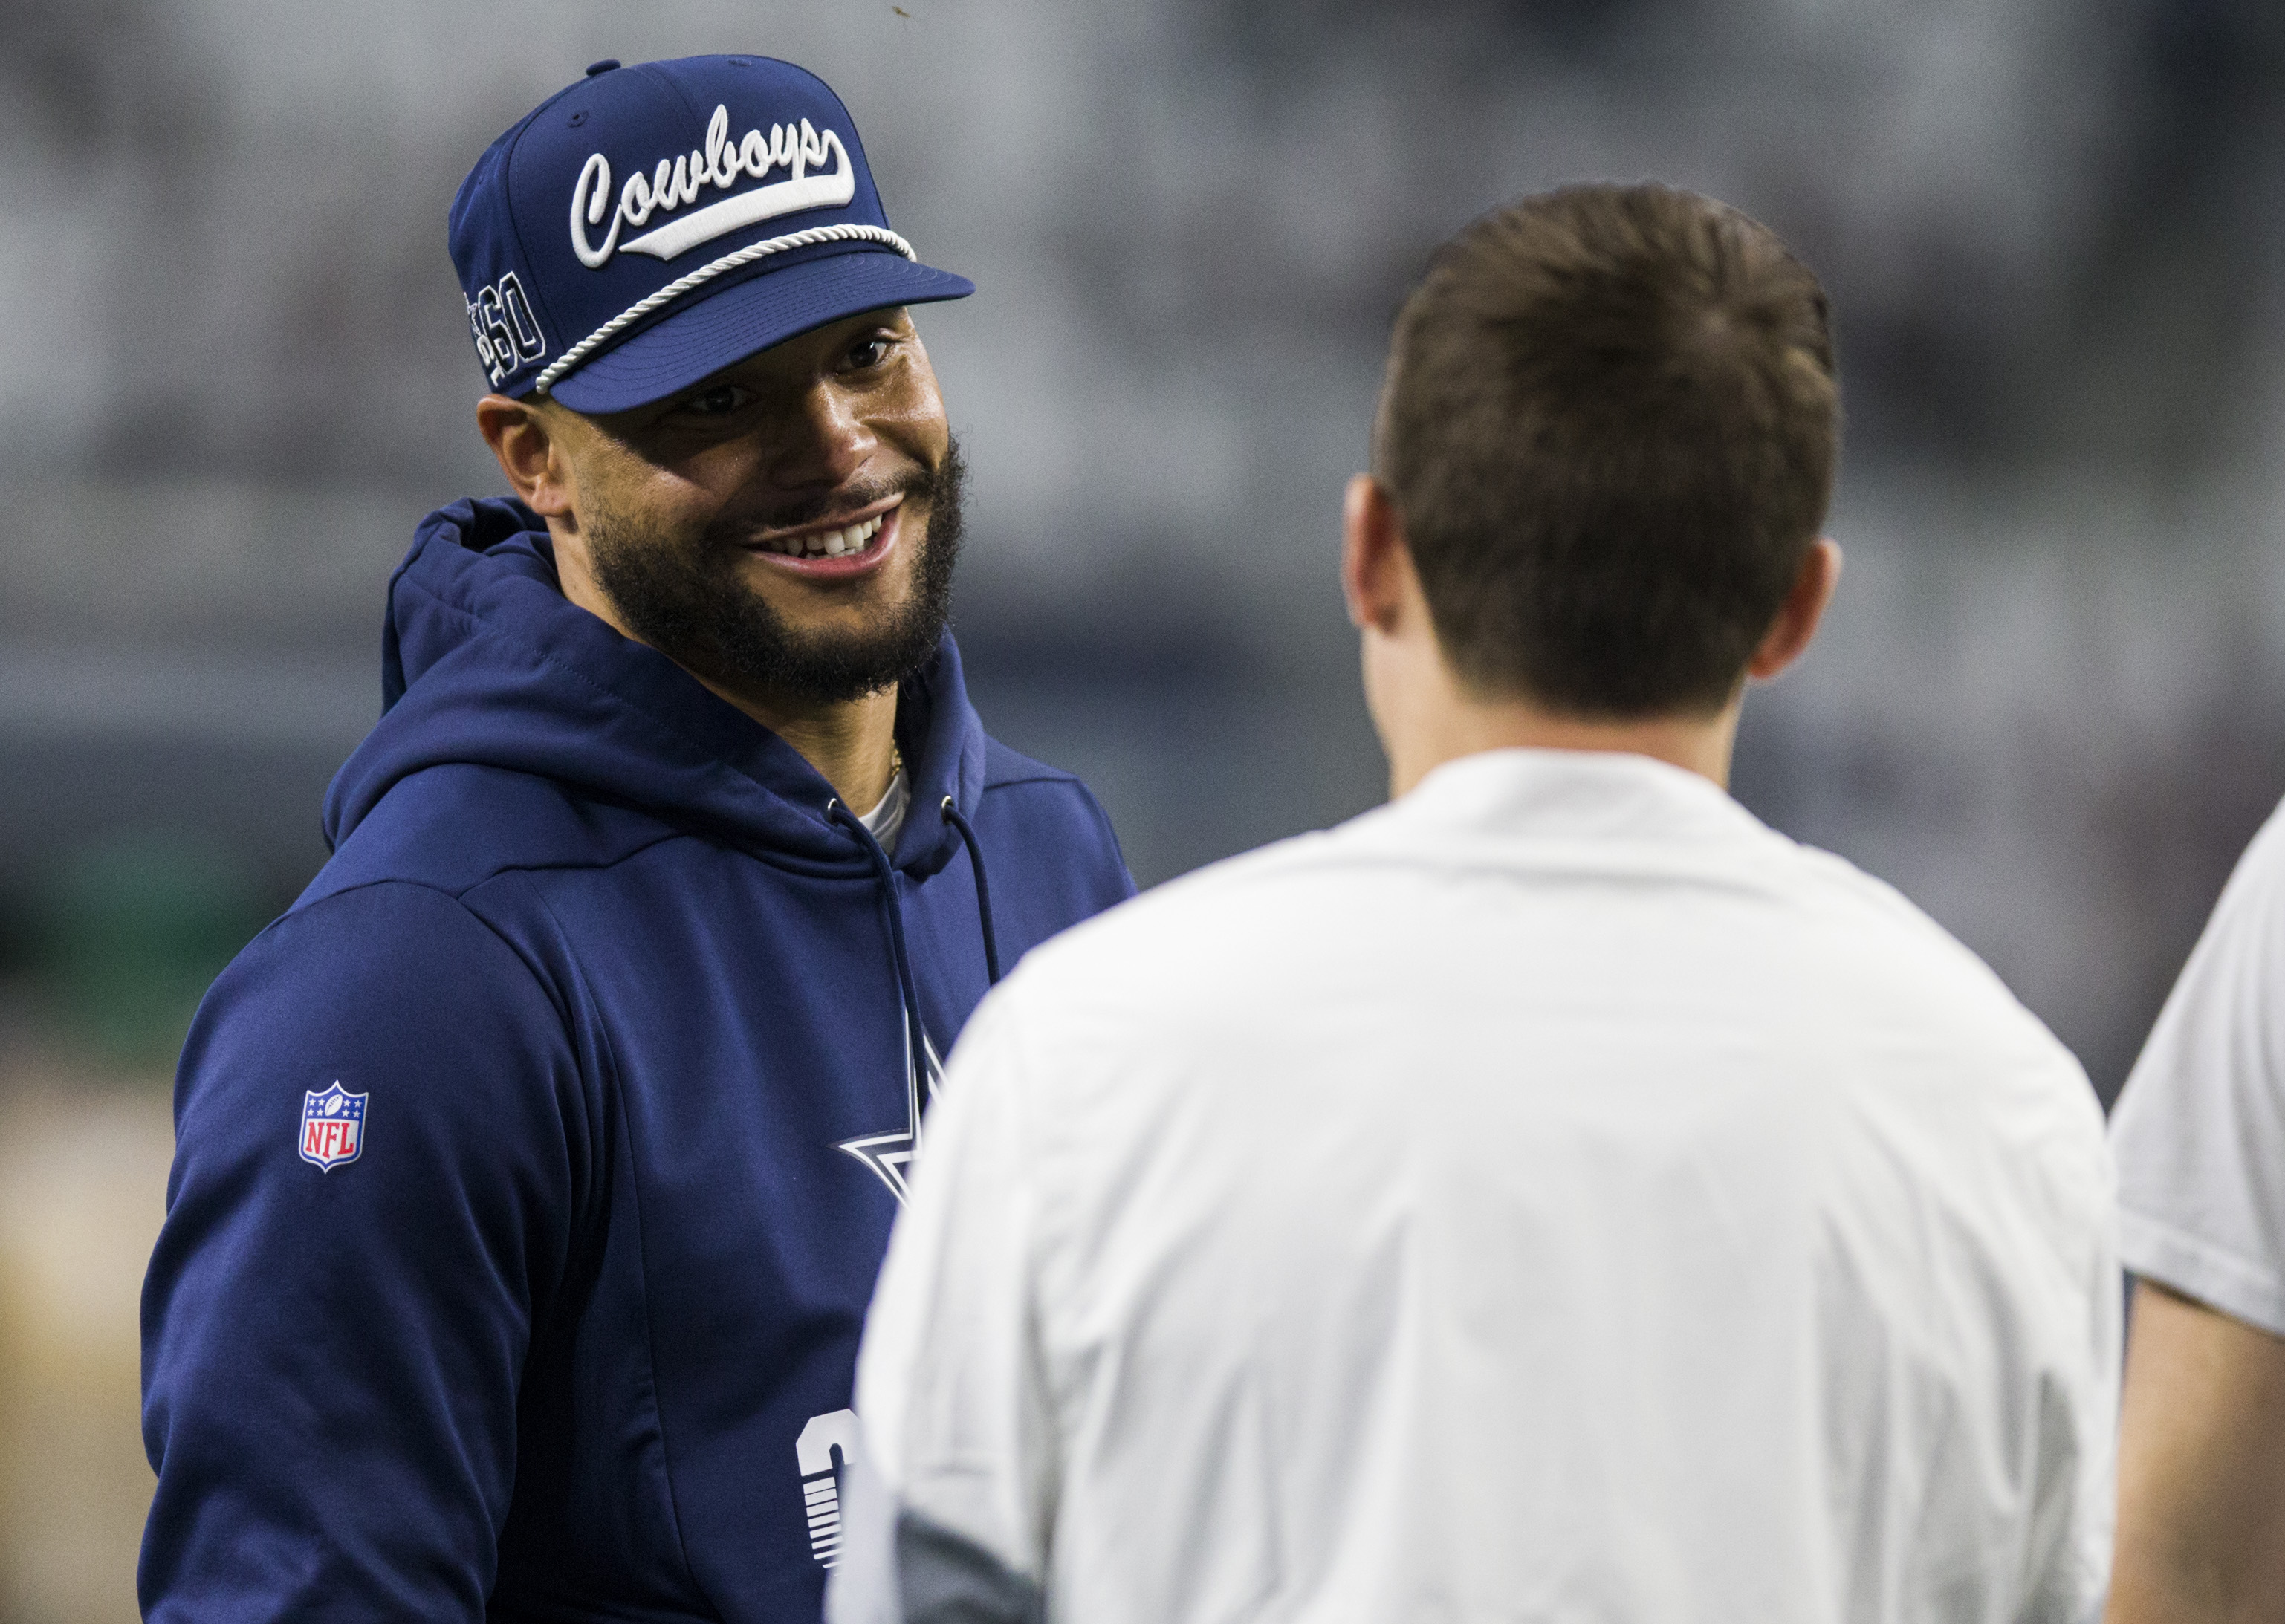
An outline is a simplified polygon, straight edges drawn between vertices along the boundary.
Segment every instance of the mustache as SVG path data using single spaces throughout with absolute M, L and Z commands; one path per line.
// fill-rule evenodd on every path
M 899 494 L 907 500 L 934 504 L 956 480 L 949 456 L 938 467 L 917 468 L 898 478 L 851 486 L 767 512 L 721 518 L 708 527 L 708 540 L 738 543 L 758 529 L 777 530 L 798 528 L 860 511 Z

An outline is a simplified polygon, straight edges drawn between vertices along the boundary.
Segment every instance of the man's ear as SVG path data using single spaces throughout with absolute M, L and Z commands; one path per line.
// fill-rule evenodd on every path
M 1373 475 L 1360 474 L 1352 477 L 1345 491 L 1341 580 L 1349 618 L 1357 628 L 1392 635 L 1401 617 L 1409 558 L 1397 510 L 1386 488 Z
M 573 514 L 577 483 L 558 422 L 540 404 L 493 394 L 480 400 L 476 411 L 479 431 L 492 450 L 514 494 L 543 518 L 566 518 Z
M 1809 647 L 1839 584 L 1843 561 L 1841 548 L 1831 538 L 1819 538 L 1809 551 L 1771 625 L 1747 663 L 1747 676 L 1763 679 L 1776 676 L 1794 662 Z

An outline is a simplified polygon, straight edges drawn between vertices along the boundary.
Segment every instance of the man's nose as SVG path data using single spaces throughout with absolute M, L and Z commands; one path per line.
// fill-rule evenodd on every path
M 789 490 L 834 487 L 847 482 L 864 466 L 877 447 L 877 436 L 855 413 L 843 392 L 821 381 L 789 406 L 766 471 L 773 485 Z

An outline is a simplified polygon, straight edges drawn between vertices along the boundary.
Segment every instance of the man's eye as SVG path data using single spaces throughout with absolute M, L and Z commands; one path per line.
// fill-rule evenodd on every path
M 853 370 L 863 370 L 880 365 L 887 357 L 891 348 L 891 340 L 877 336 L 860 341 L 848 351 L 846 360 Z
M 719 416 L 734 412 L 745 403 L 748 392 L 735 385 L 723 385 L 708 390 L 685 402 L 679 410 L 700 416 Z

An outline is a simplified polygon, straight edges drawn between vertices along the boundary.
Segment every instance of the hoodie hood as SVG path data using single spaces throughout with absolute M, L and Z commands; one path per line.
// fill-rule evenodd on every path
M 859 836 L 828 816 L 833 788 L 794 748 L 711 691 L 659 651 L 629 639 L 562 597 L 545 524 L 525 506 L 509 499 L 464 499 L 428 516 L 390 582 L 383 644 L 383 716 L 333 780 L 324 807 L 324 834 L 337 849 L 398 781 L 432 766 L 466 763 L 530 773 L 716 834 L 772 859 L 810 869 L 868 873 L 871 862 Z M 900 688 L 898 728 L 915 807 L 976 807 L 985 783 L 985 734 L 966 697 L 956 646 L 947 631 L 929 666 Z M 892 864 L 917 880 L 933 875 L 961 847 L 948 820 L 916 815 L 907 818 Z

